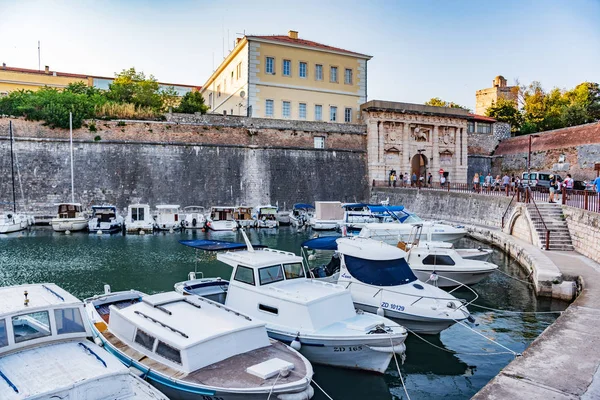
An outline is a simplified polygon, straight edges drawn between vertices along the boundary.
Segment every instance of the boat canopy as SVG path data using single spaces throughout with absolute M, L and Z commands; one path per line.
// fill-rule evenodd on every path
M 310 209 L 314 209 L 314 206 L 310 205 L 312 204 L 302 203 L 297 203 L 293 205 L 294 210 L 295 209 L 306 209 L 306 210 Z
M 337 244 L 336 240 L 342 236 L 324 236 L 316 238 L 303 242 L 301 246 L 308 249 L 313 250 L 337 250 Z
M 239 250 L 243 250 L 247 249 L 247 245 L 243 243 L 225 241 L 207 240 L 198 239 L 196 240 L 181 240 L 178 242 L 186 246 L 187 246 L 206 251 L 216 251 Z M 253 248 L 264 248 L 267 246 L 261 245 L 256 245 L 252 244 Z
M 400 258 L 393 260 L 372 260 L 364 259 L 347 255 L 343 255 L 346 267 L 352 276 L 361 282 L 371 285 L 380 286 L 392 286 L 403 285 L 418 280 L 404 258 Z

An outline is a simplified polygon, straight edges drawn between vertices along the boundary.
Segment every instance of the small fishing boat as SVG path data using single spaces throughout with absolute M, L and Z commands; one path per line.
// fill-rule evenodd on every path
M 238 227 L 246 228 L 251 227 L 256 227 L 256 221 L 252 216 L 253 211 L 252 207 L 244 206 L 237 206 L 234 211 L 233 218 L 237 224 Z
M 85 230 L 88 226 L 88 220 L 82 209 L 82 205 L 79 203 L 60 203 L 55 205 L 58 206 L 58 213 L 56 217 L 52 219 L 50 223 L 54 231 L 59 232 L 64 232 L 69 231 L 71 232 Z
M 312 367 L 306 358 L 288 346 L 269 339 L 263 323 L 207 299 L 170 292 L 150 295 L 134 290 L 110 293 L 110 287 L 105 287 L 105 293 L 85 300 L 88 317 L 93 325 L 94 334 L 107 350 L 118 357 L 122 363 L 141 374 L 150 382 L 173 400 L 204 399 L 218 400 L 265 399 L 269 397 L 282 400 L 310 399 L 314 392 L 310 384 L 313 373 Z
M 165 204 L 163 205 L 157 205 L 156 208 L 157 213 L 155 218 L 156 224 L 156 229 L 164 231 L 173 231 L 181 229 L 181 221 L 179 217 L 179 213 L 180 205 L 169 205 Z
M 466 260 L 470 260 L 487 261 L 493 252 L 493 250 L 489 248 L 483 248 L 480 246 L 476 248 L 455 248 L 454 244 L 449 242 L 444 242 L 424 240 L 418 241 L 418 247 L 452 249 L 461 257 Z
M 55 284 L 45 283 L 14 286 L 0 288 L 0 383 L 0 397 L 4 400 L 47 399 L 168 400 L 162 393 L 131 373 L 118 359 L 88 339 L 93 335 L 84 316 L 85 311 L 82 302 Z
M 183 219 L 183 229 L 204 229 L 206 224 L 205 208 L 201 206 L 188 206 L 183 209 L 182 221 Z
M 140 233 L 138 234 L 153 233 L 155 222 L 151 215 L 149 204 L 132 204 L 128 206 L 128 212 L 125 221 L 126 232 L 129 233 Z
M 30 220 L 27 216 L 20 214 L 13 213 L 7 212 L 9 213 L 0 213 L 0 234 L 2 234 L 20 231 L 27 228 L 30 224 Z
M 235 207 L 225 206 L 212 206 L 209 219 L 205 225 L 211 230 L 216 231 L 235 231 L 237 228 L 237 224 L 233 217 L 235 212 Z
M 335 282 L 350 290 L 355 307 L 368 312 L 383 315 L 399 322 L 411 331 L 427 334 L 436 334 L 456 323 L 470 318 L 470 314 L 463 302 L 452 295 L 432 285 L 419 281 L 406 260 L 407 254 L 400 249 L 380 241 L 359 237 L 321 237 L 306 241 L 302 245 L 303 250 L 336 250 L 329 265 L 312 268 L 311 272 L 314 276 L 330 282 Z M 473 291 L 475 299 L 478 297 Z
M 317 201 L 315 204 L 315 214 L 309 221 L 311 228 L 315 230 L 337 230 L 341 222 L 343 222 L 344 215 L 344 211 L 341 207 L 342 203 L 335 201 Z
M 289 226 L 291 223 L 291 212 L 289 211 L 278 211 L 276 215 L 276 219 L 278 223 L 279 226 Z
M 88 223 L 88 229 L 90 232 L 103 233 L 113 233 L 122 231 L 124 222 L 124 218 L 118 214 L 117 208 L 113 205 L 94 205 L 92 208 L 92 216 Z
M 296 228 L 302 227 L 308 224 L 310 220 L 314 217 L 314 208 L 312 205 L 304 203 L 296 203 L 293 207 L 292 211 L 290 215 L 290 224 L 294 227 L 298 227 Z
M 211 240 L 179 241 L 185 245 L 206 251 L 217 251 L 217 259 L 233 268 L 231 281 L 214 278 L 193 279 L 175 284 L 176 291 L 196 296 L 211 296 L 214 300 L 223 301 L 227 307 L 265 322 L 270 337 L 292 345 L 314 363 L 384 373 L 392 357 L 405 352 L 406 329 L 394 322 L 377 315 L 356 313 L 350 293 L 342 286 L 307 278 L 302 257 L 288 252 L 251 245 L 243 229 L 245 244 Z
M 277 228 L 278 224 L 276 216 L 279 209 L 275 206 L 269 205 L 263 205 L 255 207 L 255 214 L 256 226 L 259 228 Z

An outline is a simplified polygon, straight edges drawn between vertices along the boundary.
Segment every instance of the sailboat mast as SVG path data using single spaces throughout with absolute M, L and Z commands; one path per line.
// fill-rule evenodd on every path
M 16 213 L 16 202 L 15 181 L 14 173 L 13 146 L 13 138 L 12 121 L 9 121 L 10 143 L 11 165 L 12 186 L 13 200 L 13 212 Z
M 70 133 L 70 150 L 71 172 L 71 191 L 72 203 L 76 202 L 75 201 L 74 198 L 74 179 L 73 158 L 73 142 L 72 121 L 72 113 L 71 111 L 69 115 Z M 14 184 L 13 182 L 13 186 L 14 188 Z M 14 181 L 14 176 L 13 179 Z

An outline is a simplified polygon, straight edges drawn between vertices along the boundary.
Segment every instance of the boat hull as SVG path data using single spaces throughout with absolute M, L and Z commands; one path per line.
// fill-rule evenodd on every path
M 233 231 L 237 229 L 237 225 L 235 221 L 210 221 L 207 225 L 208 228 L 213 231 Z
M 470 260 L 488 261 L 493 251 L 492 249 L 456 249 L 456 251 L 462 258 Z
M 94 222 L 90 222 L 88 225 L 88 230 L 92 233 L 96 233 L 99 231 L 104 234 L 109 234 L 118 232 L 122 231 L 122 224 L 118 223 L 115 224 L 101 223 L 99 227 L 98 224 Z
M 153 224 L 149 223 L 145 224 L 126 224 L 126 232 L 130 234 L 141 233 L 141 232 L 148 233 L 153 233 L 154 228 Z
M 82 231 L 88 227 L 88 221 L 84 218 L 62 218 L 58 219 L 56 218 L 51 221 L 52 229 L 57 232 L 64 232 L 68 230 L 72 232 L 77 231 Z
M 10 233 L 19 231 L 23 230 L 27 228 L 27 225 L 23 227 L 23 224 L 19 222 L 15 223 L 7 224 L 0 224 L 0 234 Z
M 456 283 L 458 282 L 465 285 L 471 285 L 479 283 L 483 279 L 495 271 L 495 269 L 486 269 L 488 270 L 472 271 L 436 271 L 438 278 L 436 286 L 441 287 L 453 287 L 460 286 Z M 424 282 L 431 283 L 431 281 L 428 282 L 433 271 L 429 270 L 421 270 L 414 267 L 412 269 L 418 279 Z
M 337 229 L 339 225 L 338 221 L 320 221 L 314 220 L 311 224 L 312 229 L 317 230 L 335 230 Z

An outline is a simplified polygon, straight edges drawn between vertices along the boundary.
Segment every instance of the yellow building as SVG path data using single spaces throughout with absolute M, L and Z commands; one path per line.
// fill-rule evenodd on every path
M 289 31 L 288 35 L 272 36 L 246 36 L 238 40 L 234 48 L 207 81 L 201 91 L 212 113 L 283 119 L 356 123 L 359 116 L 360 105 L 367 101 L 367 62 L 370 56 L 298 38 L 297 31 Z
M 87 86 L 105 90 L 109 90 L 109 84 L 113 82 L 114 78 L 51 71 L 47 65 L 44 70 L 37 70 L 9 67 L 4 64 L 0 68 L 0 97 L 7 96 L 10 92 L 18 90 L 36 90 L 43 87 L 64 88 L 73 83 L 84 82 Z M 173 87 L 181 97 L 189 92 L 202 89 L 198 86 L 166 83 L 159 82 L 159 88 L 162 89 L 169 87 Z

